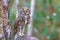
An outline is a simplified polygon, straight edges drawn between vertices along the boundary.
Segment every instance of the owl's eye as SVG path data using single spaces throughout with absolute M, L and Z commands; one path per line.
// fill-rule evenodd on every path
M 24 10 L 24 9 L 25 8 L 21 9 Z
M 27 10 L 26 12 L 28 12 Z

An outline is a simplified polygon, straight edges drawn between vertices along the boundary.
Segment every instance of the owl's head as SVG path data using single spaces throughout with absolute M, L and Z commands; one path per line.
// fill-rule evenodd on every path
M 30 13 L 30 9 L 27 7 L 22 7 L 21 11 L 20 9 L 20 14 L 29 15 Z

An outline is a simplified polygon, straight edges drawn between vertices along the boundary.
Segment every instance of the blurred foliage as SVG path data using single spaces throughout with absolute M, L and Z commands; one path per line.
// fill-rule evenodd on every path
M 14 24 L 14 22 L 16 18 L 16 10 L 17 9 L 14 8 L 10 9 L 10 21 L 12 27 Z
M 46 37 L 49 36 L 50 37 L 50 40 L 54 39 L 57 40 L 57 37 L 58 35 L 57 35 L 59 33 L 57 29 L 59 28 L 60 29 L 60 0 L 55 0 L 56 1 L 48 0 L 48 1 L 47 0 L 36 0 L 36 3 L 35 4 L 36 4 L 35 13 L 34 13 L 34 19 L 33 19 L 33 30 L 34 30 L 34 35 L 36 35 L 37 37 L 40 37 L 39 35 L 42 34 L 42 35 L 46 36 Z M 14 7 L 10 9 L 10 20 L 11 20 L 11 25 L 13 25 L 14 21 L 16 19 L 16 10 L 15 7 Z M 52 7 L 53 6 L 55 8 L 55 11 L 53 12 L 52 14 L 51 13 L 49 13 L 50 10 L 47 11 L 48 8 L 47 8 L 47 3 L 49 3 L 49 6 L 51 6 Z M 21 4 L 20 2 L 20 5 L 22 7 L 22 5 L 24 5 L 30 7 L 30 3 L 31 1 L 30 0 L 28 1 L 28 0 L 25 0 L 25 2 Z M 13 0 L 10 0 L 11 6 L 13 4 L 14 1 Z M 53 15 L 53 13 L 57 13 Z M 39 7 L 42 6 L 42 8 Z M 47 18 L 47 16 L 50 16 Z M 38 6 L 39 8 L 37 8 Z M 43 25 L 41 26 L 41 24 Z M 40 28 L 42 29 L 40 30 Z M 53 31 L 51 32 L 51 30 Z M 37 32 L 37 35 L 36 35 Z M 56 15 L 54 16 L 54 15 Z M 49 23 L 49 22 L 51 22 Z M 47 25 L 49 25 L 47 26 Z M 51 15 L 50 14 L 51 14 Z M 49 18 L 49 19 L 48 19 Z M 42 27 L 42 28 L 41 28 Z M 38 36 L 37 36 L 38 35 Z
M 14 1 L 15 0 L 9 0 L 10 2 L 10 6 L 12 6 L 12 5 Z

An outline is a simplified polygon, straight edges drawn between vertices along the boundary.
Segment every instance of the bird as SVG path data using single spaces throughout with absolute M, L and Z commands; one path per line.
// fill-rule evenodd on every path
M 30 9 L 27 7 L 22 7 L 20 11 L 20 16 L 24 17 L 22 16 L 24 16 L 25 20 L 25 25 L 27 25 L 31 22 L 29 22 L 30 18 Z
M 24 34 L 24 27 L 25 29 L 28 24 L 29 24 L 30 16 L 30 9 L 27 7 L 22 7 L 20 10 L 19 14 L 14 23 L 14 35 L 18 33 L 18 35 L 23 36 Z M 20 35 L 20 33 L 21 33 L 21 34 Z

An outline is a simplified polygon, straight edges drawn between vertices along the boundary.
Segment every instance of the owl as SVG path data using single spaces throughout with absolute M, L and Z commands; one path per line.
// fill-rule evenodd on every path
M 30 18 L 30 9 L 26 7 L 25 7 L 21 8 L 21 9 L 17 19 L 15 20 L 14 25 L 14 36 L 17 32 L 20 36 L 24 35 L 24 29 L 29 22 Z
M 21 7 L 20 14 L 22 16 L 24 16 L 25 20 L 25 25 L 29 24 L 30 23 L 29 19 L 30 21 L 30 9 L 27 7 L 23 7 L 22 9 Z

